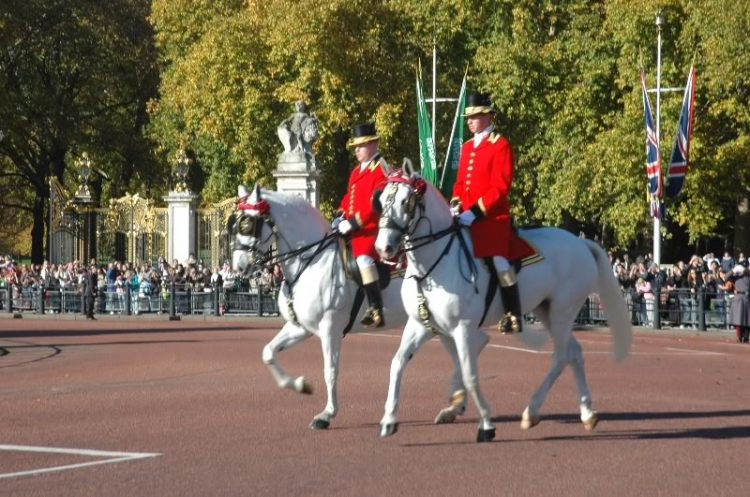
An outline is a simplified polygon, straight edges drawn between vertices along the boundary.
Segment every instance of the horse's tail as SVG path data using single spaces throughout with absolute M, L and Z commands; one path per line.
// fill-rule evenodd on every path
M 614 354 L 616 363 L 627 357 L 630 351 L 632 330 L 626 304 L 621 291 L 609 262 L 608 256 L 598 244 L 589 240 L 584 240 L 597 262 L 598 268 L 598 284 L 599 296 L 603 305 L 609 326 L 613 333 L 614 343 Z

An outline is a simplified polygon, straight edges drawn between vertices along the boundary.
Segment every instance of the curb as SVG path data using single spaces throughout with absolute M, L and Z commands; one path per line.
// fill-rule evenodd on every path
M 265 322 L 277 322 L 281 323 L 285 322 L 282 317 L 272 316 L 245 316 L 239 315 L 235 316 L 231 315 L 220 316 L 206 315 L 178 315 L 173 317 L 166 314 L 161 315 L 155 314 L 149 314 L 133 315 L 129 316 L 116 314 L 112 315 L 103 314 L 95 316 L 97 321 L 143 322 L 154 321 L 160 321 L 164 322 L 171 321 L 201 322 L 242 321 Z M 58 314 L 46 314 L 42 315 L 34 313 L 0 313 L 0 320 L 24 319 L 46 321 L 87 321 L 86 316 L 78 313 Z

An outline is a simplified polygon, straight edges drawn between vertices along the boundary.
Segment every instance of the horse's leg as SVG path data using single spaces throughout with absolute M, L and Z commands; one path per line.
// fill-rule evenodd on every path
M 477 442 L 491 442 L 495 437 L 495 428 L 491 420 L 491 414 L 489 406 L 482 394 L 479 386 L 478 355 L 481 348 L 481 341 L 487 336 L 478 329 L 470 333 L 464 326 L 453 331 L 458 355 L 461 365 L 464 385 L 472 397 L 480 415 L 480 419 L 477 437 Z
M 466 408 L 466 391 L 463 382 L 460 363 L 458 359 L 455 343 L 452 338 L 443 335 L 439 335 L 442 342 L 449 354 L 454 364 L 454 370 L 450 378 L 450 389 L 449 406 L 441 410 L 435 420 L 435 424 L 453 423 L 457 416 L 464 415 Z M 489 341 L 489 337 L 486 333 L 482 332 L 482 337 L 479 343 L 479 348 L 478 355 L 482 351 Z
M 294 379 L 285 373 L 283 369 L 278 365 L 276 354 L 283 350 L 291 347 L 310 337 L 311 334 L 302 328 L 288 321 L 270 343 L 264 347 L 262 357 L 264 362 L 268 367 L 280 388 L 294 388 L 298 393 L 308 394 L 312 394 L 312 387 L 304 376 Z
M 395 434 L 398 429 L 396 414 L 398 410 L 402 376 L 408 362 L 419 349 L 421 345 L 434 335 L 424 327 L 420 321 L 410 318 L 405 327 L 400 344 L 391 364 L 389 387 L 384 416 L 380 423 L 380 437 L 386 437 Z
M 321 322 L 319 329 L 324 363 L 324 376 L 327 389 L 328 399 L 325 410 L 315 416 L 310 424 L 310 429 L 327 429 L 331 421 L 336 415 L 338 410 L 337 391 L 337 379 L 342 335 L 340 331 L 333 329 L 330 322 Z
M 550 370 L 538 389 L 532 396 L 528 405 L 522 414 L 521 424 L 520 425 L 521 429 L 527 430 L 537 425 L 541 419 L 540 410 L 550 389 L 564 369 L 568 362 L 569 343 L 572 327 L 566 327 L 557 323 L 553 323 L 550 317 L 550 309 L 544 305 L 537 308 L 534 312 L 535 314 L 549 331 L 553 338 L 555 349 L 552 356 Z
M 579 394 L 578 400 L 580 405 L 581 419 L 587 431 L 593 431 L 598 423 L 599 419 L 599 415 L 597 411 L 592 408 L 592 401 L 586 379 L 583 354 L 581 347 L 575 337 L 571 337 L 569 345 L 571 366 Z
M 461 370 L 454 341 L 449 337 L 440 334 L 439 337 L 454 364 L 454 369 L 450 377 L 449 382 L 450 395 L 449 396 L 449 406 L 441 410 L 435 420 L 435 424 L 453 423 L 457 416 L 465 413 L 466 405 L 466 395 L 462 379 Z

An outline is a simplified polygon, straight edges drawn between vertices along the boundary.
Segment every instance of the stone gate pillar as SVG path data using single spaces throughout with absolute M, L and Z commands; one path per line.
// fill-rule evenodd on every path
M 200 196 L 188 191 L 170 191 L 169 195 L 163 197 L 168 206 L 168 229 L 167 252 L 169 265 L 175 259 L 184 264 L 191 253 L 195 253 L 196 229 L 196 206 Z

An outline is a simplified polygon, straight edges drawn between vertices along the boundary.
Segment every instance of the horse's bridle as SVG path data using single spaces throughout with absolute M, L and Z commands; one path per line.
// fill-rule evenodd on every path
M 253 244 L 249 246 L 238 241 L 236 236 L 232 243 L 232 250 L 240 250 L 257 254 L 259 245 L 265 245 L 272 237 L 276 235 L 276 229 L 274 221 L 270 214 L 270 206 L 264 199 L 253 203 L 247 203 L 248 196 L 240 198 L 237 203 L 237 210 L 241 212 L 234 224 L 235 235 L 250 236 L 253 238 Z M 271 230 L 271 232 L 266 239 L 261 241 L 261 237 L 264 224 L 268 224 Z M 246 210 L 258 211 L 258 215 L 250 215 L 245 213 Z
M 476 292 L 476 274 L 477 270 L 471 254 L 461 233 L 463 227 L 454 219 L 452 225 L 447 228 L 434 233 L 431 228 L 429 234 L 417 237 L 410 236 L 416 231 L 418 222 L 423 218 L 429 220 L 424 214 L 425 209 L 424 196 L 427 186 L 425 180 L 418 176 L 408 177 L 398 170 L 391 173 L 387 179 L 388 187 L 388 194 L 385 207 L 381 209 L 381 213 L 392 207 L 395 201 L 395 195 L 397 191 L 397 184 L 406 184 L 411 190 L 407 203 L 408 220 L 406 226 L 401 226 L 390 218 L 382 217 L 379 222 L 379 227 L 398 231 L 401 236 L 400 245 L 408 237 L 408 245 L 403 252 L 411 252 L 450 235 L 450 239 L 445 248 L 432 265 L 420 276 L 413 275 L 419 284 L 426 279 L 449 252 L 454 240 L 458 239 L 462 251 L 470 262 L 471 280 L 465 280 L 474 283 Z M 415 219 L 417 205 L 420 210 L 420 217 Z
M 252 262 L 254 266 L 271 264 L 272 263 L 279 264 L 304 254 L 313 249 L 313 254 L 305 258 L 302 266 L 296 275 L 286 275 L 285 284 L 291 287 L 297 282 L 304 271 L 320 253 L 331 245 L 338 233 L 329 233 L 320 240 L 282 254 L 271 254 L 263 258 L 257 259 L 258 249 L 259 244 L 265 246 L 272 237 L 284 237 L 278 232 L 270 210 L 270 206 L 264 199 L 251 204 L 246 203 L 247 197 L 241 197 L 237 204 L 237 209 L 243 211 L 236 223 L 236 232 L 244 236 L 252 236 L 254 241 L 252 245 L 246 245 L 237 241 L 236 236 L 233 242 L 233 250 L 241 250 L 250 252 L 257 258 Z M 265 240 L 260 240 L 264 223 L 270 227 L 271 232 Z M 257 211 L 258 215 L 248 215 L 243 212 L 247 210 Z
M 420 177 L 407 178 L 399 169 L 388 175 L 387 182 L 387 194 L 385 206 L 382 206 L 380 210 L 381 214 L 392 208 L 395 202 L 395 198 L 398 188 L 397 184 L 405 184 L 410 188 L 410 192 L 407 202 L 407 216 L 408 220 L 405 226 L 401 226 L 390 217 L 386 216 L 381 216 L 378 226 L 380 228 L 390 229 L 399 232 L 402 239 L 409 236 L 414 230 L 416 210 L 418 206 L 423 212 L 424 208 L 424 202 L 423 195 L 426 190 L 426 182 Z

